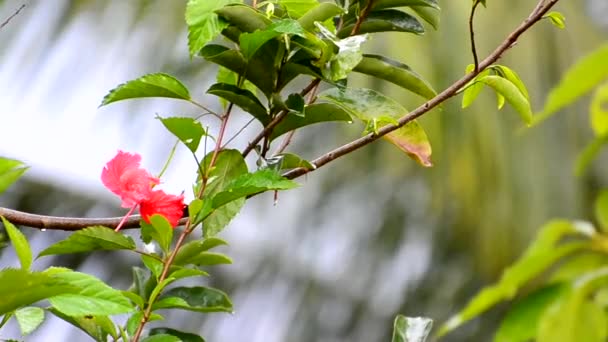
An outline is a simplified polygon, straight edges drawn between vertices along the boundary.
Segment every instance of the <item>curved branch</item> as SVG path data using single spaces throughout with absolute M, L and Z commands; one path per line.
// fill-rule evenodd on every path
M 479 73 L 495 62 L 510 48 L 515 44 L 521 35 L 541 19 L 559 0 L 541 0 L 527 19 L 518 26 L 489 56 L 479 63 L 479 70 L 467 74 L 442 92 L 399 120 L 397 125 L 388 125 L 381 128 L 374 134 L 369 134 L 346 144 L 327 153 L 312 161 L 315 169 L 297 168 L 282 175 L 288 178 L 293 179 L 313 171 L 341 157 L 362 147 L 403 126 L 428 112 L 439 104 L 456 95 L 458 91 Z M 95 225 L 100 225 L 115 228 L 123 217 L 103 218 L 78 218 L 37 215 L 0 207 L 0 216 L 4 216 L 8 220 L 14 224 L 27 226 L 35 228 L 54 230 L 67 230 L 72 231 Z M 140 215 L 134 215 L 125 222 L 124 228 L 138 228 Z M 179 223 L 184 225 L 188 218 L 182 218 Z

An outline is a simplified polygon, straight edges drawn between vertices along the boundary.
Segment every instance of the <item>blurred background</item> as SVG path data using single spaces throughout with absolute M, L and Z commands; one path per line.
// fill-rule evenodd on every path
M 433 146 L 434 168 L 423 169 L 391 145 L 379 141 L 298 180 L 303 187 L 280 194 L 276 207 L 271 196 L 256 196 L 220 236 L 231 244 L 222 250 L 234 259 L 234 265 L 213 267 L 206 284 L 224 289 L 234 300 L 235 314 L 200 315 L 188 312 L 167 315 L 166 325 L 200 333 L 209 341 L 294 342 L 389 341 L 394 315 L 429 316 L 439 324 L 462 307 L 473 294 L 500 275 L 501 270 L 522 252 L 541 224 L 554 217 L 591 219 L 591 203 L 597 191 L 608 184 L 606 155 L 600 157 L 586 175 L 578 178 L 572 173 L 575 158 L 592 136 L 587 117 L 588 100 L 583 100 L 538 127 L 521 132 L 520 118 L 508 106 L 497 112 L 493 93 L 485 90 L 472 107 L 462 111 L 458 97 L 421 119 Z M 144 166 L 158 173 L 175 141 L 154 116 L 198 115 L 196 107 L 166 98 L 128 101 L 97 108 L 106 93 L 119 84 L 151 72 L 168 72 L 184 82 L 198 101 L 219 110 L 218 100 L 204 92 L 215 80 L 216 66 L 188 57 L 184 16 L 185 1 L 170 0 L 49 0 L 0 2 L 1 22 L 23 4 L 28 6 L 0 32 L 0 155 L 25 161 L 31 168 L 23 179 L 0 198 L 0 206 L 48 215 L 97 217 L 123 215 L 118 199 L 103 187 L 99 178 L 102 167 L 120 149 L 142 154 Z M 539 23 L 500 61 L 520 73 L 531 94 L 535 110 L 541 108 L 549 88 L 557 82 L 565 68 L 608 38 L 608 3 L 604 0 L 563 0 L 557 8 L 567 16 L 567 30 L 558 30 L 548 22 Z M 443 12 L 439 32 L 429 27 L 425 36 L 382 34 L 366 45 L 366 52 L 384 53 L 407 64 L 441 90 L 463 74 L 471 59 L 467 29 L 470 1 L 439 0 Z M 479 56 L 485 56 L 533 9 L 535 0 L 488 1 L 488 9 L 480 9 L 476 21 Z M 67 266 L 96 275 L 116 287 L 127 289 L 131 283 L 130 268 L 139 258 L 122 252 L 42 258 L 33 265 L 40 270 L 51 265 Z M 326 124 L 297 131 L 291 150 L 311 159 L 361 134 L 362 126 Z M 184 149 L 179 149 L 162 185 L 165 190 L 189 194 L 196 164 Z M 446 337 L 443 341 L 489 341 L 506 306 L 501 306 Z M 63 321 L 51 317 L 27 341 L 81 341 L 88 337 Z M 384 90 L 411 109 L 423 101 L 386 83 L 355 75 L 350 84 Z M 68 234 L 23 228 L 36 252 Z M 0 249 L 0 267 L 18 266 L 11 248 Z M 241 149 L 259 128 L 253 125 L 233 142 Z M 249 118 L 240 112 L 229 127 L 231 137 Z M 0 333 L 1 339 L 20 338 L 16 325 L 10 325 Z M 209 119 L 202 123 L 217 131 L 217 123 Z

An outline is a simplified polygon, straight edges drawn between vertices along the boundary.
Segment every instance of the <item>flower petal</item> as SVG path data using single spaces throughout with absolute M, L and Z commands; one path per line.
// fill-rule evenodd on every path
M 183 194 L 179 196 L 168 194 L 161 190 L 152 190 L 149 197 L 140 203 L 140 212 L 143 219 L 150 224 L 149 218 L 156 213 L 164 216 L 174 228 L 178 225 L 178 222 L 183 215 L 183 211 L 185 207 Z
M 152 191 L 151 186 L 160 182 L 158 178 L 153 177 L 149 172 L 140 167 L 141 156 L 138 154 L 133 154 L 119 150 L 116 156 L 108 162 L 102 171 L 101 178 L 104 185 L 111 191 L 119 196 L 122 201 L 121 207 L 129 208 L 139 203 L 148 197 Z

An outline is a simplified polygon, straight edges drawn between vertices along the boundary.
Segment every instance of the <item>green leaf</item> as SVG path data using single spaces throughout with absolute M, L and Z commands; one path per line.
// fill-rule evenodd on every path
M 551 11 L 544 16 L 544 18 L 549 18 L 553 25 L 561 29 L 565 29 L 565 18 L 563 14 L 559 12 L 555 11 Z
M 32 263 L 32 252 L 28 242 L 24 234 L 11 223 L 7 220 L 4 217 L 0 216 L 5 229 L 10 239 L 23 269 L 29 269 Z
M 24 167 L 22 163 L 19 161 L 11 159 L 0 157 L 0 194 L 7 190 L 9 186 L 10 186 L 20 178 L 24 174 L 28 167 Z
M 329 103 L 317 103 L 305 106 L 303 117 L 294 113 L 290 113 L 275 127 L 270 136 L 270 139 L 273 140 L 282 135 L 290 131 L 306 126 L 322 122 L 341 121 L 351 122 L 352 118 L 348 112 L 339 106 Z
M 515 84 L 505 78 L 498 76 L 488 75 L 478 79 L 478 81 L 483 83 L 493 88 L 496 92 L 505 97 L 507 101 L 518 113 L 524 122 L 529 126 L 532 122 L 532 112 L 529 101 L 527 100 L 525 96 L 518 88 Z
M 250 90 L 242 89 L 235 85 L 220 83 L 216 83 L 207 90 L 207 93 L 217 96 L 240 107 L 240 108 L 249 113 L 265 126 L 269 123 L 271 119 L 265 107 L 259 100 Z
M 511 69 L 503 65 L 495 65 L 490 68 L 495 70 L 500 76 L 506 79 L 515 85 L 518 89 L 525 97 L 529 102 L 530 100 L 528 91 L 525 85 L 517 73 L 516 73 Z
M 368 40 L 368 35 L 358 35 L 335 41 L 334 43 L 338 46 L 339 49 L 338 53 L 333 56 L 330 61 L 329 69 L 325 68 L 322 71 L 324 76 L 331 81 L 336 81 L 345 79 L 354 68 L 362 61 L 363 57 L 361 50 L 361 45 Z
M 112 288 L 100 280 L 90 275 L 61 268 L 51 268 L 43 273 L 52 274 L 52 278 L 71 284 L 79 289 L 76 293 L 60 294 L 49 299 L 54 308 L 68 316 L 101 315 L 109 315 L 132 312 L 134 308 L 129 299 L 119 291 Z
M 170 277 L 175 279 L 176 280 L 192 277 L 208 276 L 210 275 L 206 272 L 198 269 L 193 268 L 177 267 L 172 267 L 178 269 L 174 271 L 172 270 L 169 274 Z
M 409 6 L 407 7 L 415 6 L 426 7 L 430 7 L 438 10 L 439 8 L 438 4 L 436 0 L 377 0 L 373 3 L 372 8 L 374 10 L 387 8 L 398 7 L 402 7 Z
M 211 249 L 217 246 L 223 245 L 227 245 L 227 242 L 221 239 L 213 237 L 204 239 L 191 241 L 183 245 L 178 251 L 174 259 L 173 265 L 185 265 L 189 263 L 189 260 L 195 259 L 199 255 L 206 252 Z
M 318 0 L 279 0 L 278 2 L 282 7 L 286 9 L 289 17 L 295 18 L 299 18 L 314 8 L 320 5 L 319 4 Z
M 567 287 L 563 284 L 553 284 L 537 290 L 515 303 L 510 309 L 502 321 L 493 342 L 526 342 L 532 340 L 536 337 L 539 327 L 540 320 L 550 306 L 566 293 Z
M 227 185 L 224 190 L 216 194 L 212 199 L 212 207 L 217 208 L 221 207 L 235 200 L 270 190 L 288 190 L 299 186 L 296 182 L 285 178 L 275 171 L 268 169 L 264 169 L 251 173 L 247 173 L 240 176 Z
M 4 269 L 0 271 L 0 292 L 2 295 L 2 300 L 0 300 L 0 315 L 8 313 L 24 306 L 30 305 L 44 299 L 58 295 L 68 293 L 72 293 L 79 290 L 73 285 L 60 279 L 57 279 L 45 273 L 35 272 L 30 272 L 20 269 Z
M 239 176 L 248 172 L 247 166 L 241 154 L 238 150 L 222 150 L 218 155 L 214 167 L 208 173 L 209 181 L 204 193 L 204 198 L 211 198 L 216 194 L 224 190 L 231 181 Z M 204 222 L 204 236 L 209 237 L 217 234 L 232 220 L 244 205 L 245 199 L 240 199 L 220 208 L 216 209 Z M 207 170 L 212 157 L 212 152 L 204 158 L 202 164 L 203 170 Z
M 596 136 L 603 136 L 608 135 L 608 83 L 606 83 L 601 86 L 597 88 L 594 94 L 591 102 L 590 111 L 590 116 L 591 126 L 595 132 Z
M 97 341 L 107 341 L 108 334 L 116 340 L 118 337 L 114 324 L 108 316 L 93 315 L 79 316 L 69 316 L 53 308 L 49 308 L 48 310 L 57 317 L 67 322 L 81 330 Z
M 15 310 L 15 318 L 16 318 L 22 335 L 24 336 L 28 335 L 36 329 L 44 320 L 44 309 L 37 307 L 26 307 Z
M 435 90 L 419 75 L 413 71 L 410 67 L 402 63 L 390 59 L 380 55 L 364 54 L 362 61 L 353 69 L 355 71 L 388 81 L 423 97 L 428 99 L 433 98 L 436 94 Z
M 182 342 L 182 340 L 178 337 L 172 335 L 164 334 L 156 334 L 158 335 L 149 336 L 143 339 L 142 338 L 142 342 Z
M 418 34 L 423 34 L 425 31 L 423 25 L 415 17 L 408 13 L 399 10 L 391 9 L 383 10 L 372 11 L 361 24 L 358 34 L 381 32 L 404 32 Z M 349 36 L 353 29 L 356 22 L 356 17 L 351 20 L 347 21 L 342 29 L 336 35 L 341 38 Z
M 392 342 L 425 342 L 432 328 L 433 321 L 431 319 L 423 317 L 406 317 L 402 315 L 399 315 L 395 317 Z
M 99 107 L 115 102 L 128 99 L 151 97 L 160 97 L 190 100 L 189 90 L 178 80 L 174 77 L 170 75 L 162 73 L 155 73 L 146 75 L 134 80 L 132 80 L 120 85 L 109 92 L 104 98 Z
M 285 102 L 285 104 L 289 110 L 293 112 L 297 115 L 304 116 L 305 105 L 306 105 L 305 101 L 302 95 L 301 95 L 297 93 L 292 93 L 294 94 L 290 94 Z
M 224 21 L 219 19 L 215 11 L 229 4 L 243 2 L 238 0 L 216 0 L 212 1 L 204 0 L 189 0 L 186 7 L 185 17 L 188 28 L 188 46 L 191 57 L 200 51 L 204 45 L 215 38 L 229 24 Z
M 586 227 L 574 224 L 568 221 L 556 220 L 549 223 L 542 227 L 537 238 L 528 248 L 522 257 L 505 270 L 499 281 L 495 284 L 485 288 L 481 291 L 468 303 L 464 309 L 450 319 L 440 328 L 438 335 L 442 336 L 485 311 L 500 301 L 513 298 L 521 287 L 559 260 L 588 246 L 583 242 L 571 241 L 567 243 L 559 244 L 560 240 L 566 236 L 587 236 L 591 234 Z
M 258 92 L 258 88 L 249 81 L 247 80 L 241 80 L 242 85 L 239 85 L 239 75 L 233 71 L 222 66 L 220 66 L 217 73 L 216 80 L 218 83 L 222 83 L 237 86 L 241 89 L 247 90 L 252 93 L 257 100 L 257 96 L 255 96 Z M 222 104 L 225 108 L 228 102 L 225 99 L 221 99 Z
M 199 312 L 232 312 L 233 308 L 232 303 L 225 293 L 216 289 L 205 287 L 179 287 L 167 290 L 153 306 L 154 310 L 171 308 L 176 309 L 180 309 Z
M 608 78 L 608 63 L 605 62 L 608 60 L 608 44 L 604 44 L 584 57 L 580 59 L 571 67 L 566 72 L 558 84 L 550 92 L 543 109 L 539 114 L 535 116 L 535 125 L 546 119 L 559 110 L 571 104 L 590 91 Z
M 608 190 L 602 190 L 595 200 L 595 207 L 594 205 L 595 216 L 599 224 L 599 226 L 603 232 L 608 232 Z
M 309 10 L 303 15 L 298 19 L 298 21 L 302 28 L 311 31 L 315 28 L 314 22 L 324 22 L 337 16 L 344 13 L 344 9 L 343 9 L 335 4 L 329 2 L 325 2 L 317 5 Z
M 411 9 L 419 16 L 428 23 L 436 30 L 439 28 L 440 20 L 440 12 L 438 9 L 422 6 L 412 6 Z
M 597 137 L 586 146 L 577 157 L 575 165 L 574 171 L 577 176 L 582 176 L 586 170 L 593 161 L 597 156 L 601 150 L 604 145 L 608 142 L 608 134 L 604 136 Z
M 250 60 L 262 45 L 263 45 L 270 40 L 285 34 L 290 35 L 297 35 L 304 36 L 304 31 L 298 21 L 291 19 L 283 19 L 273 23 L 263 30 L 257 30 L 251 33 L 244 33 L 239 36 L 239 43 L 240 49 L 245 59 Z
M 220 253 L 208 252 L 202 252 L 189 258 L 184 260 L 180 260 L 180 264 L 185 264 L 183 265 L 191 264 L 199 266 L 207 266 L 223 264 L 231 264 L 233 263 L 232 259 L 225 255 Z
M 395 123 L 397 119 L 407 115 L 408 111 L 402 106 L 394 100 L 382 94 L 370 89 L 357 89 L 351 88 L 343 90 L 335 88 L 322 92 L 319 97 L 345 109 L 353 115 L 363 121 L 368 127 L 372 127 L 372 131 L 385 125 Z M 412 121 L 399 129 L 383 137 L 395 145 L 424 166 L 431 166 L 430 160 L 431 148 L 425 133 L 421 126 L 416 121 Z
M 309 170 L 313 170 L 316 168 L 313 164 L 297 155 L 290 153 L 283 153 L 274 156 L 266 161 L 271 169 L 279 171 L 286 170 L 303 167 Z
M 560 263 L 558 268 L 552 273 L 550 278 L 546 282 L 551 284 L 556 283 L 566 283 L 574 281 L 585 274 L 601 268 L 608 264 L 608 255 L 590 251 L 586 251 L 577 254 Z M 592 243 L 598 242 L 601 243 L 606 243 L 600 239 L 594 239 Z
M 143 315 L 143 311 L 139 311 L 131 315 L 127 321 L 126 326 L 126 331 L 128 335 L 133 336 L 136 330 L 142 319 Z M 148 321 L 150 322 L 152 321 L 163 320 L 164 318 L 160 315 L 156 313 L 151 313 L 150 317 Z
M 232 25 L 236 26 L 241 32 L 253 32 L 257 30 L 263 30 L 273 22 L 259 11 L 250 6 L 240 4 L 242 1 L 238 4 L 234 4 L 220 8 L 215 11 L 220 17 Z
M 149 244 L 149 238 L 150 238 L 157 242 L 161 248 L 167 254 L 170 248 L 173 236 L 173 229 L 171 225 L 163 215 L 155 214 L 150 217 L 150 224 L 145 224 L 145 222 L 142 223 L 142 236 L 145 242 Z
M 149 335 L 151 336 L 163 334 L 178 337 L 179 341 L 186 342 L 206 342 L 203 338 L 195 334 L 191 333 L 184 332 L 177 330 L 169 328 L 163 327 L 158 327 L 150 330 Z
M 481 92 L 483 88 L 483 83 L 478 82 L 477 79 L 490 75 L 490 71 L 491 70 L 487 69 L 482 71 L 472 80 L 466 85 L 463 93 L 462 104 L 462 109 L 466 108 L 471 105 Z M 466 69 L 466 73 L 471 73 L 474 69 L 474 64 L 469 64 Z
M 164 265 L 159 259 L 146 255 L 141 255 L 141 258 L 143 263 L 146 267 L 156 278 L 158 280 L 162 272 Z
M 207 133 L 199 121 L 188 117 L 173 117 L 163 118 L 159 116 L 157 118 L 161 121 L 168 131 L 175 135 L 180 141 L 186 145 L 191 152 L 196 152 L 200 143 L 201 138 L 208 135 Z
M 130 299 L 134 304 L 138 306 L 139 309 L 145 309 L 145 305 L 144 300 L 139 294 L 129 291 L 121 291 L 122 294 L 126 297 Z
M 136 246 L 132 238 L 124 235 L 109 228 L 101 226 L 95 226 L 86 228 L 70 234 L 68 238 L 58 242 L 48 247 L 39 254 L 38 258 L 47 255 L 68 254 L 104 250 L 134 250 Z

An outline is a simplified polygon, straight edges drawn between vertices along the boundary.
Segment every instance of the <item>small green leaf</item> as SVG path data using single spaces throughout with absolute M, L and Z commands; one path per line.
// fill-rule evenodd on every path
M 549 307 L 557 301 L 562 296 L 567 293 L 567 287 L 563 284 L 554 284 L 542 288 L 533 292 L 517 302 L 512 306 L 502 321 L 493 342 L 526 342 L 532 340 L 536 337 L 538 331 L 540 320 Z
M 392 342 L 425 342 L 432 328 L 433 321 L 431 319 L 423 317 L 406 317 L 402 315 L 399 315 L 395 317 Z
M 362 23 L 358 32 L 360 34 L 379 32 L 404 32 L 418 34 L 423 34 L 425 31 L 423 25 L 413 16 L 408 13 L 399 10 L 390 9 L 384 10 L 372 11 Z M 356 22 L 356 17 L 351 20 L 346 22 L 344 26 L 336 35 L 341 38 L 349 36 L 353 29 Z
M 126 297 L 130 299 L 131 301 L 132 302 L 140 308 L 138 309 L 145 309 L 145 305 L 144 300 L 141 296 L 136 293 L 129 291 L 121 291 L 122 294 Z
M 173 229 L 171 225 L 163 215 L 155 214 L 150 217 L 150 224 L 142 223 L 142 236 L 145 236 L 144 240 L 146 243 L 150 243 L 148 237 L 156 241 L 164 252 L 168 253 L 172 241 L 173 235 Z
M 571 222 L 562 220 L 555 220 L 542 227 L 537 238 L 528 248 L 522 257 L 505 270 L 499 281 L 495 284 L 485 288 L 476 295 L 467 305 L 464 309 L 450 319 L 440 328 L 438 335 L 442 336 L 471 319 L 477 316 L 502 300 L 513 298 L 522 286 L 552 265 L 557 261 L 586 247 L 586 243 L 573 241 L 567 243 L 559 244 L 560 240 L 566 236 L 588 236 L 589 232 L 583 228 Z
M 61 268 L 50 268 L 43 273 L 47 274 L 51 274 L 53 278 L 71 284 L 79 289 L 76 293 L 62 294 L 49 299 L 53 307 L 64 314 L 70 316 L 99 315 L 110 315 L 130 312 L 134 310 L 130 300 L 119 291 L 112 288 L 100 280 L 90 275 Z
M 177 337 L 179 341 L 186 342 L 206 342 L 203 338 L 195 334 L 191 333 L 184 332 L 177 330 L 169 328 L 163 327 L 157 327 L 159 328 L 154 328 L 150 330 L 149 335 L 151 336 L 163 334 L 165 335 L 169 335 Z
M 304 116 L 305 102 L 304 98 L 300 94 L 296 93 L 292 93 L 294 94 L 290 94 L 285 102 L 285 104 L 289 110 L 293 111 L 296 115 Z
M 505 98 L 509 103 L 518 113 L 524 122 L 529 126 L 532 122 L 532 111 L 529 102 L 515 84 L 508 80 L 499 76 L 488 75 L 478 79 L 478 81 L 483 83 L 493 88 L 496 92 L 505 97 Z
M 594 94 L 591 102 L 590 111 L 590 116 L 591 126 L 595 132 L 596 136 L 604 136 L 608 135 L 608 83 L 606 83 L 601 86 L 597 88 Z
M 36 272 L 30 272 L 20 269 L 4 269 L 0 271 L 0 292 L 2 295 L 2 300 L 0 300 L 0 315 L 8 313 L 20 308 L 57 295 L 76 292 L 78 288 L 68 282 L 52 277 L 46 273 Z
M 318 123 L 336 121 L 343 121 L 350 122 L 352 119 L 348 112 L 336 105 L 328 103 L 315 103 L 304 107 L 304 116 L 298 115 L 294 113 L 290 113 L 275 127 L 270 136 L 270 139 L 273 140 L 282 135 L 288 132 L 299 128 Z
M 11 241 L 23 269 L 29 269 L 32 263 L 32 252 L 28 242 L 24 234 L 11 223 L 7 220 L 4 217 L 0 216 L 5 229 Z
M 146 75 L 134 80 L 132 80 L 120 85 L 109 92 L 104 98 L 100 107 L 115 102 L 128 99 L 151 97 L 160 97 L 190 100 L 190 95 L 188 89 L 178 80 L 174 77 L 170 75 L 162 73 L 155 73 Z
M 200 141 L 203 136 L 207 136 L 207 133 L 199 121 L 188 117 L 172 117 L 164 118 L 160 117 L 156 117 L 161 121 L 168 131 L 175 135 L 180 141 L 186 145 L 191 152 L 196 152 L 200 143 Z
M 181 267 L 176 270 L 169 273 L 170 277 L 175 279 L 176 280 L 192 277 L 208 276 L 210 275 L 206 272 L 198 269 L 192 268 L 185 268 Z M 176 268 L 178 267 L 173 267 Z
M 374 10 L 387 8 L 411 6 L 430 7 L 436 9 L 440 9 L 436 0 L 377 0 L 373 3 L 372 8 Z
M 525 85 L 517 73 L 516 73 L 511 69 L 503 65 L 495 65 L 490 68 L 495 70 L 500 76 L 506 79 L 515 85 L 519 90 L 526 98 L 530 102 L 530 99 L 528 91 Z
M 224 21 L 219 19 L 215 11 L 229 4 L 243 2 L 238 0 L 216 0 L 212 1 L 204 0 L 189 0 L 186 7 L 185 17 L 188 28 L 188 45 L 191 57 L 200 51 L 204 45 L 215 38 L 229 24 Z
M 126 331 L 128 335 L 133 336 L 136 330 L 142 319 L 143 315 L 143 311 L 139 311 L 131 315 L 127 321 L 126 326 Z M 164 320 L 163 316 L 162 316 L 157 313 L 151 313 L 149 320 L 148 319 L 149 322 L 153 321 Z
M 428 23 L 436 30 L 439 28 L 440 20 L 440 11 L 434 8 L 423 6 L 411 6 L 411 9 L 419 16 Z
M 481 92 L 483 88 L 483 83 L 476 81 L 480 78 L 490 75 L 490 71 L 491 70 L 487 69 L 482 71 L 472 80 L 466 85 L 464 91 L 463 90 L 462 107 L 464 109 L 471 105 Z M 474 64 L 469 64 L 466 69 L 466 73 L 471 73 L 474 68 Z
M 249 113 L 264 125 L 267 125 L 271 119 L 265 107 L 259 100 L 250 90 L 242 89 L 235 85 L 220 83 L 216 83 L 207 90 L 207 93 L 217 96 L 240 107 L 240 108 Z
M 364 54 L 362 60 L 353 70 L 358 72 L 388 81 L 423 97 L 429 99 L 434 97 L 436 93 L 433 89 L 421 76 L 416 73 L 408 66 L 397 61 L 392 60 L 380 55 Z
M 219 17 L 231 24 L 237 27 L 240 31 L 248 33 L 258 30 L 263 30 L 273 22 L 261 12 L 251 6 L 245 5 L 241 5 L 242 1 L 232 1 L 232 4 L 215 10 Z
M 173 265 L 186 265 L 191 260 L 195 258 L 202 253 L 204 253 L 213 248 L 217 246 L 223 245 L 227 245 L 227 242 L 218 238 L 211 237 L 204 239 L 191 241 L 183 245 L 178 251 L 174 259 Z
M 109 228 L 101 226 L 96 226 L 83 229 L 73 233 L 66 239 L 58 242 L 48 247 L 39 254 L 38 258 L 47 255 L 68 254 L 104 250 L 134 250 L 136 246 L 132 238 L 124 235 Z
M 183 340 L 176 336 L 165 334 L 156 334 L 158 335 L 149 336 L 143 339 L 142 338 L 142 342 L 183 342 L 181 341 Z
M 285 178 L 275 171 L 267 169 L 263 169 L 252 173 L 243 174 L 228 184 L 224 190 L 214 195 L 212 199 L 212 204 L 213 208 L 219 208 L 235 200 L 270 190 L 288 190 L 299 186 L 296 182 Z
M 372 127 L 372 131 L 385 125 L 395 123 L 397 119 L 407 115 L 408 111 L 395 100 L 373 90 L 364 88 L 358 89 L 350 88 L 343 90 L 334 88 L 322 92 L 319 97 L 345 109 L 353 115 L 363 121 L 367 127 Z M 431 149 L 427 137 L 420 125 L 416 121 L 412 121 L 399 129 L 383 137 L 395 145 L 424 166 L 431 166 L 430 157 Z
M 597 137 L 586 146 L 580 153 L 577 157 L 575 165 L 574 171 L 577 176 L 582 176 L 586 170 L 593 161 L 597 156 L 605 144 L 608 143 L 608 135 Z
M 225 293 L 216 289 L 205 287 L 179 287 L 167 290 L 153 306 L 153 310 L 173 308 L 199 312 L 232 312 L 233 308 L 232 303 Z
M 141 255 L 141 257 L 143 264 L 147 267 L 145 268 L 149 269 L 156 278 L 158 280 L 162 272 L 164 266 L 163 262 L 156 258 L 146 255 Z
M 304 36 L 304 31 L 297 20 L 289 19 L 283 19 L 273 23 L 263 30 L 258 30 L 254 32 L 241 34 L 239 38 L 239 43 L 240 49 L 243 55 L 247 60 L 251 59 L 261 46 L 270 40 L 275 38 L 284 34 L 293 35 L 297 35 Z
M 24 167 L 22 163 L 16 160 L 0 157 L 0 194 L 2 193 L 22 176 L 29 167 Z
M 603 190 L 596 199 L 594 208 L 595 210 L 595 216 L 597 220 L 602 231 L 607 232 L 608 230 L 608 190 Z
M 284 153 L 273 156 L 272 158 L 266 160 L 269 167 L 270 168 L 277 171 L 286 170 L 303 167 L 309 170 L 313 170 L 316 168 L 313 164 L 297 155 L 290 153 Z
M 209 181 L 204 193 L 204 198 L 211 198 L 217 193 L 223 191 L 232 180 L 248 172 L 247 166 L 241 154 L 238 150 L 222 150 L 218 155 L 214 167 L 210 170 L 206 171 L 208 174 Z M 204 221 L 204 236 L 208 237 L 218 234 L 232 219 L 240 210 L 244 204 L 245 200 L 241 199 L 217 209 Z M 202 169 L 207 170 L 212 157 L 213 153 L 209 153 L 204 159 L 202 163 Z
M 323 75 L 328 79 L 332 81 L 336 81 L 344 79 L 348 76 L 353 69 L 359 65 L 363 58 L 363 55 L 361 49 L 362 44 L 367 41 L 368 37 L 367 35 L 358 35 L 335 41 L 334 42 L 338 47 L 338 53 L 332 56 L 329 66 L 329 69 L 326 68 L 322 69 Z
M 28 335 L 36 329 L 44 320 L 44 309 L 37 307 L 25 307 L 19 309 L 15 311 L 15 316 L 17 320 L 21 333 L 24 336 Z
M 309 10 L 303 15 L 298 19 L 298 21 L 302 28 L 311 31 L 315 28 L 314 22 L 324 22 L 337 16 L 344 13 L 344 9 L 343 9 L 335 4 L 329 2 L 325 2 L 317 5 Z
M 571 104 L 590 91 L 599 84 L 605 81 L 608 77 L 608 63 L 605 62 L 608 60 L 608 44 L 604 44 L 584 57 L 580 59 L 566 71 L 559 83 L 550 92 L 543 109 L 540 113 L 536 115 L 534 123 L 536 124 L 546 119 L 556 112 Z
M 289 17 L 295 18 L 299 18 L 314 8 L 320 5 L 319 4 L 318 0 L 279 0 L 278 2 L 282 7 L 286 9 Z
M 200 266 L 207 266 L 223 264 L 232 264 L 232 259 L 225 255 L 220 253 L 208 252 L 202 252 L 189 258 L 185 260 L 180 260 L 180 263 L 185 265 L 190 264 Z
M 111 319 L 107 316 L 92 315 L 78 316 L 68 316 L 53 308 L 47 310 L 59 318 L 69 323 L 78 328 L 90 336 L 96 341 L 107 341 L 108 335 L 112 336 L 116 341 L 118 337 L 115 326 Z
M 545 18 L 549 18 L 553 25 L 561 29 L 565 29 L 565 18 L 563 14 L 559 12 L 555 11 L 551 11 L 544 16 Z

